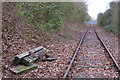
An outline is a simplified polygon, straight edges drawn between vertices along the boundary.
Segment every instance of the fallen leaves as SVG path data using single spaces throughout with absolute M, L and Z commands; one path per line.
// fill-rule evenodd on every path
M 42 46 L 47 48 L 48 49 L 48 53 L 52 53 L 50 54 L 57 56 L 58 59 L 54 61 L 47 61 L 41 62 L 43 61 L 37 61 L 35 64 L 39 67 L 36 69 L 23 74 L 19 75 L 12 74 L 9 70 L 9 67 L 11 67 L 12 59 L 18 54 L 20 54 L 29 50 L 36 47 L 39 47 L 35 45 L 37 44 L 35 43 L 34 43 L 27 41 L 27 39 L 18 38 L 19 35 L 17 35 L 13 37 L 9 40 L 8 39 L 8 43 L 12 45 L 10 49 L 7 54 L 3 55 L 3 60 L 2 58 L 3 64 L 3 65 L 5 68 L 3 70 L 3 77 L 8 78 L 6 77 L 11 78 L 9 77 L 16 78 L 22 78 L 20 77 L 25 78 L 57 78 L 62 77 L 71 58 L 76 47 L 76 45 L 80 37 L 80 33 L 75 32 L 77 33 L 74 33 L 77 35 L 72 35 L 70 39 L 70 40 L 66 41 L 68 40 L 61 41 L 63 40 L 59 40 L 53 39 L 52 41 L 46 38 L 46 39 L 44 38 L 38 42 L 42 44 L 40 45 L 39 46 L 43 45 Z M 28 30 L 25 31 L 29 32 Z M 77 31 L 79 32 L 79 30 Z

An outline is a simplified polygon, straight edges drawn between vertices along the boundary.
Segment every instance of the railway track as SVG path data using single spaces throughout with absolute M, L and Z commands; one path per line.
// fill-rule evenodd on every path
M 115 76 L 118 77 L 120 73 L 120 68 L 118 64 L 107 47 L 97 32 L 96 29 L 88 29 L 83 36 L 79 42 L 72 58 L 63 76 L 64 80 L 66 78 L 94 78 L 103 78 L 103 77 L 108 78 L 112 78 L 114 77 L 115 79 Z M 85 45 L 91 47 L 92 45 L 94 49 L 91 49 L 85 48 L 86 51 L 81 51 L 84 50 L 81 46 L 85 47 Z M 81 58 L 86 58 L 86 59 L 81 62 Z M 87 72 L 85 73 L 90 75 L 85 75 L 84 71 L 85 72 Z M 96 43 L 93 45 L 91 42 L 92 42 Z M 91 44 L 87 44 L 87 42 L 89 43 L 90 41 Z M 89 51 L 95 51 L 91 53 Z M 99 50 L 98 47 L 99 49 L 100 47 L 100 51 L 96 51 Z M 112 75 L 113 73 L 113 77 L 109 75 Z M 82 76 L 79 75 L 82 73 Z M 95 73 L 93 72 L 91 71 L 95 71 Z M 85 41 L 86 43 L 84 46 Z M 109 74 L 104 74 L 107 73 Z M 87 63 L 87 67 L 86 65 Z M 84 76 L 83 74 L 84 72 Z M 84 53 L 81 53 L 82 52 Z M 91 58 L 92 57 L 94 58 Z M 91 61 L 92 60 L 94 61 Z M 93 73 L 95 74 L 92 74 Z

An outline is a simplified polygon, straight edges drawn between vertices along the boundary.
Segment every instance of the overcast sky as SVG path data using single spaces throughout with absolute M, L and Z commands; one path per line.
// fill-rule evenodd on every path
M 98 13 L 102 12 L 100 13 L 102 13 L 106 11 L 109 7 L 109 3 L 114 0 L 87 0 L 88 7 L 88 11 L 89 15 L 93 18 L 97 18 Z

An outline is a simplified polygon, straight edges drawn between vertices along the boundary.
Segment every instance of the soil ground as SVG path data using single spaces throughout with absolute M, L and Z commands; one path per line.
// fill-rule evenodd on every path
M 2 67 L 3 77 L 6 78 L 58 78 L 62 77 L 65 71 L 72 56 L 74 52 L 78 42 L 84 33 L 90 26 L 83 26 L 79 27 L 76 23 L 77 28 L 76 26 L 76 29 L 73 28 L 69 29 L 69 26 L 75 26 L 76 25 L 64 25 L 67 26 L 65 29 L 59 31 L 59 33 L 56 33 L 52 39 L 50 38 L 44 38 L 40 40 L 36 40 L 40 43 L 39 44 L 35 43 L 31 43 L 26 41 L 22 39 L 17 37 L 13 37 L 8 40 L 4 40 L 3 38 L 3 43 L 7 42 L 8 43 L 10 44 L 10 48 L 6 50 L 8 51 L 3 52 L 2 61 L 3 63 Z M 12 74 L 9 70 L 10 67 L 12 67 L 11 64 L 12 59 L 18 54 L 25 52 L 29 49 L 29 50 L 39 46 L 42 46 L 48 49 L 49 51 L 49 52 L 58 57 L 58 59 L 54 61 L 49 61 L 51 62 L 45 61 L 47 62 L 37 61 L 38 62 L 34 64 L 37 64 L 38 68 L 34 70 L 29 71 L 20 75 Z M 116 60 L 118 60 L 118 40 L 117 36 L 113 35 L 112 33 L 106 32 L 103 28 L 99 27 L 95 27 L 97 28 L 97 30 L 105 42 L 108 48 L 109 48 Z M 92 43 L 93 45 L 96 43 Z M 5 47 L 4 43 L 3 46 Z

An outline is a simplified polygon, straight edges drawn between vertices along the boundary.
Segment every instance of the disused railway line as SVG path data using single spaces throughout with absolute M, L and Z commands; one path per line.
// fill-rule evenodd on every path
M 72 69 L 72 66 L 76 57 L 77 57 L 78 53 L 81 49 L 82 48 L 80 48 L 89 30 L 89 28 L 84 34 L 83 36 L 79 41 L 76 49 L 69 64 L 63 76 L 63 79 L 67 78 L 71 69 Z M 110 59 L 111 59 L 114 65 L 114 66 L 116 69 L 118 73 L 119 75 L 120 73 L 120 68 L 117 62 L 114 58 L 109 50 L 106 45 L 101 38 L 97 32 L 95 28 L 94 31 L 98 39 L 108 54 Z

